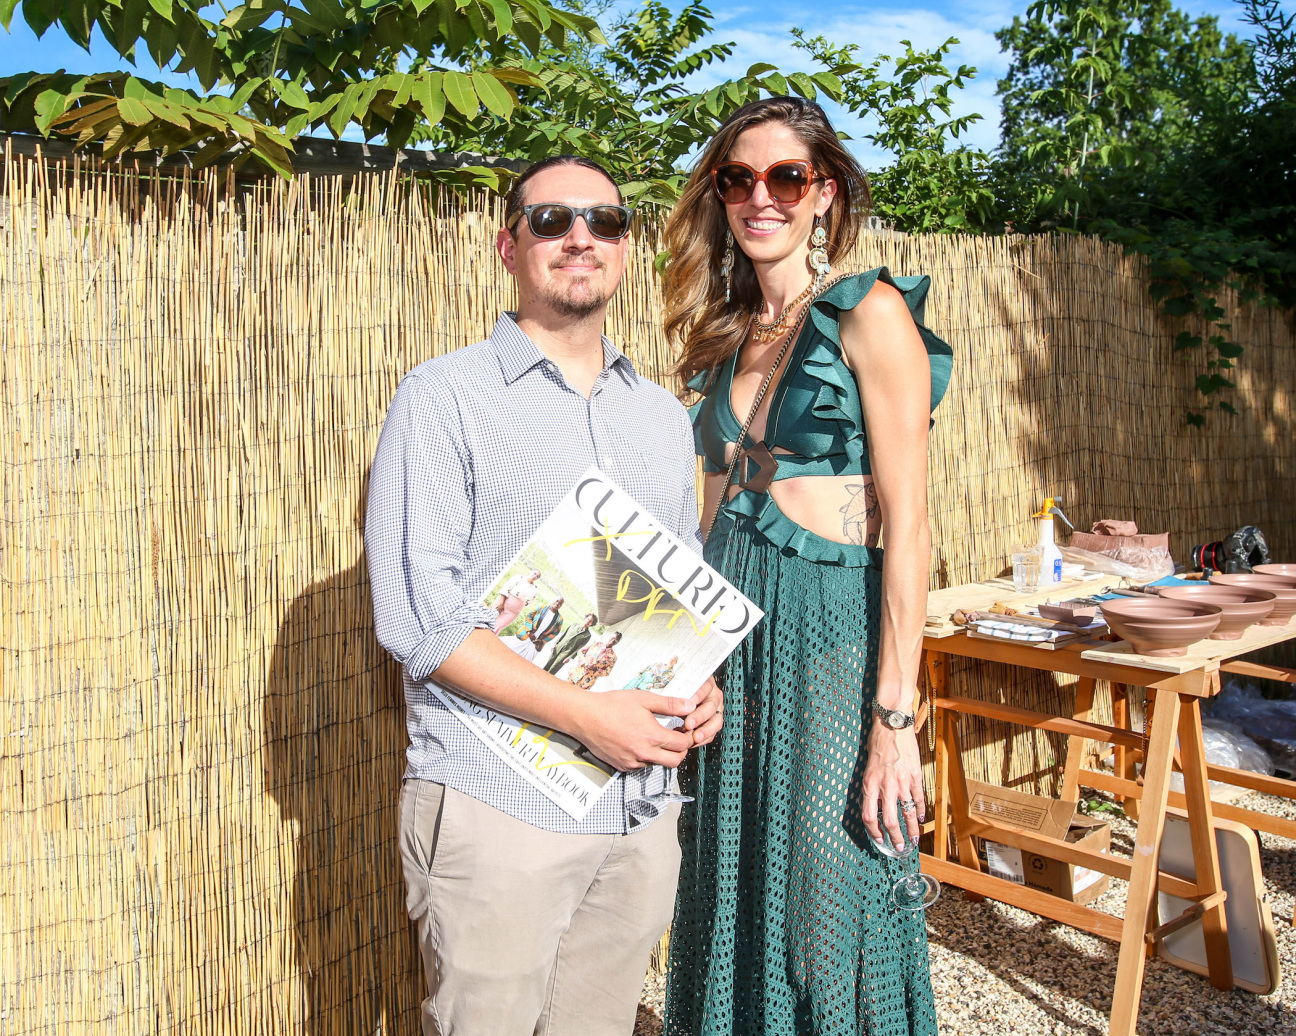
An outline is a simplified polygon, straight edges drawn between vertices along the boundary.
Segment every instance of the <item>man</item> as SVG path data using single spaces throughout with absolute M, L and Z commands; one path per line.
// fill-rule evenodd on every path
M 560 632 L 563 622 L 560 612 L 564 600 L 560 596 L 548 605 L 535 607 L 524 616 L 522 626 L 514 637 L 508 638 L 507 642 L 511 650 L 527 661 L 535 662 L 539 653 L 550 640 Z
M 537 653 L 542 649 L 561 632 L 563 625 L 560 609 L 564 602 L 564 598 L 560 597 L 545 606 L 532 609 L 525 617 L 523 628 L 518 632 L 525 637 L 535 646 Z
M 580 627 L 569 630 L 556 645 L 544 668 L 550 673 L 556 675 L 563 665 L 591 640 L 592 628 L 598 621 L 597 615 L 591 613 L 586 615 L 583 623 Z
M 651 798 L 667 788 L 666 771 L 719 731 L 721 696 L 712 681 L 689 699 L 670 699 L 637 689 L 591 694 L 521 659 L 491 632 L 499 614 L 479 602 L 491 583 L 587 468 L 595 463 L 686 542 L 699 545 L 692 434 L 684 409 L 668 392 L 643 377 L 601 332 L 607 305 L 627 265 L 629 217 L 618 190 L 600 166 L 566 156 L 536 164 L 515 182 L 495 248 L 518 287 L 518 312 L 501 315 L 489 339 L 420 365 L 404 379 L 391 405 L 371 472 L 365 536 L 378 639 L 403 666 L 410 745 L 400 807 L 400 835 L 409 914 L 416 923 L 429 988 L 421 1016 L 425 1034 L 459 1036 L 629 1036 L 651 949 L 671 919 L 679 857 L 674 808 Z M 492 708 L 574 737 L 621 772 L 583 820 L 576 822 L 515 773 L 451 715 L 428 689 L 434 680 Z M 653 713 L 684 716 L 683 730 L 664 729 Z M 517 456 L 529 458 L 528 478 L 518 477 Z

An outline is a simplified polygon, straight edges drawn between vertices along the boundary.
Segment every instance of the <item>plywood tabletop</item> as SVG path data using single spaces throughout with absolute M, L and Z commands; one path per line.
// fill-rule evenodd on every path
M 1102 575 L 1090 579 L 1066 580 L 1031 594 L 1017 594 L 1011 578 L 998 578 L 946 588 L 929 593 L 927 605 L 928 623 L 924 630 L 924 636 L 937 639 L 964 632 L 964 627 L 953 624 L 951 616 L 957 611 L 989 611 L 994 604 L 1001 604 L 1020 609 L 1051 601 L 1058 601 L 1090 596 L 1121 583 L 1119 576 Z
M 1088 660 L 1145 668 L 1171 673 L 1183 673 L 1202 668 L 1215 669 L 1221 662 L 1269 645 L 1296 638 L 1296 618 L 1282 626 L 1268 626 L 1254 625 L 1245 630 L 1239 640 L 1202 640 L 1187 646 L 1185 655 L 1165 657 L 1138 654 L 1129 642 L 1119 641 L 1083 651 L 1081 657 Z

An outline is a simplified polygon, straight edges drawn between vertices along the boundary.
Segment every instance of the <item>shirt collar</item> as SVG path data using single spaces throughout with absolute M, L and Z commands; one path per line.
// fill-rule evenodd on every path
M 543 363 L 547 359 L 525 332 L 516 325 L 517 314 L 513 311 L 503 311 L 489 337 L 495 349 L 506 384 L 510 384 L 537 365 Z M 603 351 L 603 365 L 605 369 L 618 369 L 632 382 L 638 377 L 632 361 L 616 348 L 607 336 L 603 335 L 601 339 Z

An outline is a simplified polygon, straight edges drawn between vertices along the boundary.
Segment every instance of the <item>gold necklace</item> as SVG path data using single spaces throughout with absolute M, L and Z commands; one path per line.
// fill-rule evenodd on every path
M 766 323 L 760 320 L 757 313 L 753 313 L 752 321 L 754 326 L 753 337 L 756 342 L 763 343 L 775 340 L 789 330 L 788 320 L 793 311 L 814 292 L 817 283 L 813 280 L 808 287 L 786 306 L 772 323 Z

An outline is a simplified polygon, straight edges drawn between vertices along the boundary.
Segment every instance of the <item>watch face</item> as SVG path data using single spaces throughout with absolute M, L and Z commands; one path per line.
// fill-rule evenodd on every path
M 888 715 L 887 720 L 888 724 L 894 729 L 899 729 L 904 726 L 905 716 L 898 711 L 891 711 Z

